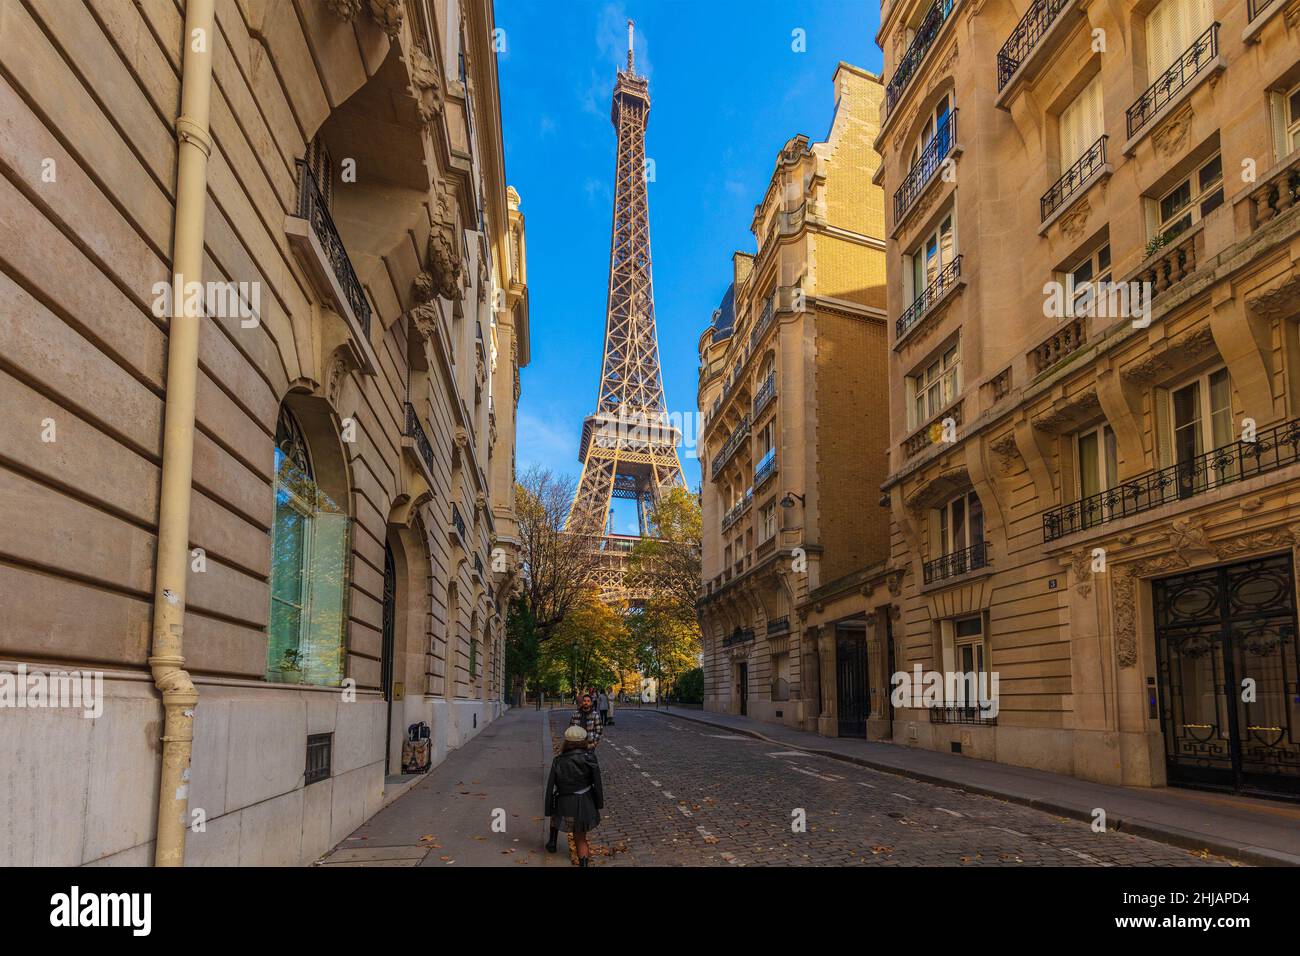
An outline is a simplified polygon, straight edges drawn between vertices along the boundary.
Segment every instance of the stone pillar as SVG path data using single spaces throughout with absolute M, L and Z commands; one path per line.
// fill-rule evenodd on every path
M 816 730 L 818 717 L 820 713 L 820 662 L 817 650 L 817 627 L 803 626 L 799 637 L 800 657 L 800 676 L 801 724 L 803 729 Z
M 819 734 L 829 737 L 838 737 L 836 662 L 835 632 L 832 627 L 823 626 L 819 630 L 817 645 L 819 654 L 821 671 L 823 678 L 820 682 L 821 698 L 821 706 L 817 729 Z

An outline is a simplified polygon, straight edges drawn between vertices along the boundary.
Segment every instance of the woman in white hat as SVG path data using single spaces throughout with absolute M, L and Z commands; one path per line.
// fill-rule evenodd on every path
M 587 834 L 600 824 L 599 810 L 603 808 L 603 790 L 598 760 L 587 748 L 587 731 L 579 725 L 566 728 L 562 750 L 553 760 L 546 787 L 544 813 L 552 818 L 549 839 L 545 849 L 556 853 L 559 830 L 573 834 L 580 866 L 588 866 L 590 853 Z

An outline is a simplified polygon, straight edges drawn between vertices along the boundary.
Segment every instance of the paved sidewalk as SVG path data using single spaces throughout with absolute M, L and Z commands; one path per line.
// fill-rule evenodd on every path
M 952 788 L 999 798 L 1070 818 L 1092 821 L 1094 808 L 1105 809 L 1108 828 L 1194 850 L 1202 850 L 1256 865 L 1300 865 L 1300 805 L 1175 788 L 1146 789 L 1098 784 L 1063 775 L 887 743 L 848 738 L 830 738 L 748 718 L 695 710 L 669 709 L 670 717 L 719 727 L 781 745 Z
M 546 824 L 541 814 L 545 775 L 551 755 L 547 712 L 514 708 L 487 726 L 480 734 L 455 751 L 410 790 L 366 822 L 317 863 L 323 866 L 443 866 L 568 865 L 562 854 L 545 854 Z M 494 819 L 504 820 L 505 832 L 494 832 Z

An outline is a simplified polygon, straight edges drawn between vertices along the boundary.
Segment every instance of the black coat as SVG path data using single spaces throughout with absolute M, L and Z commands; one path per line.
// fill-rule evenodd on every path
M 545 814 L 568 822 L 561 828 L 581 832 L 592 829 L 599 823 L 599 810 L 604 808 L 603 788 L 598 760 L 594 754 L 584 749 L 571 749 L 556 756 L 553 760 L 546 787 L 545 800 Z

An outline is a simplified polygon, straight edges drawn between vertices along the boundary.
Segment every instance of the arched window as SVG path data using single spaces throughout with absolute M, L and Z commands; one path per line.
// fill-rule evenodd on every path
M 289 409 L 282 407 L 275 437 L 275 511 L 273 520 L 267 681 L 337 686 L 343 677 L 344 612 L 347 589 L 346 558 L 349 546 L 349 522 L 347 514 L 317 485 L 312 456 L 300 424 Z

